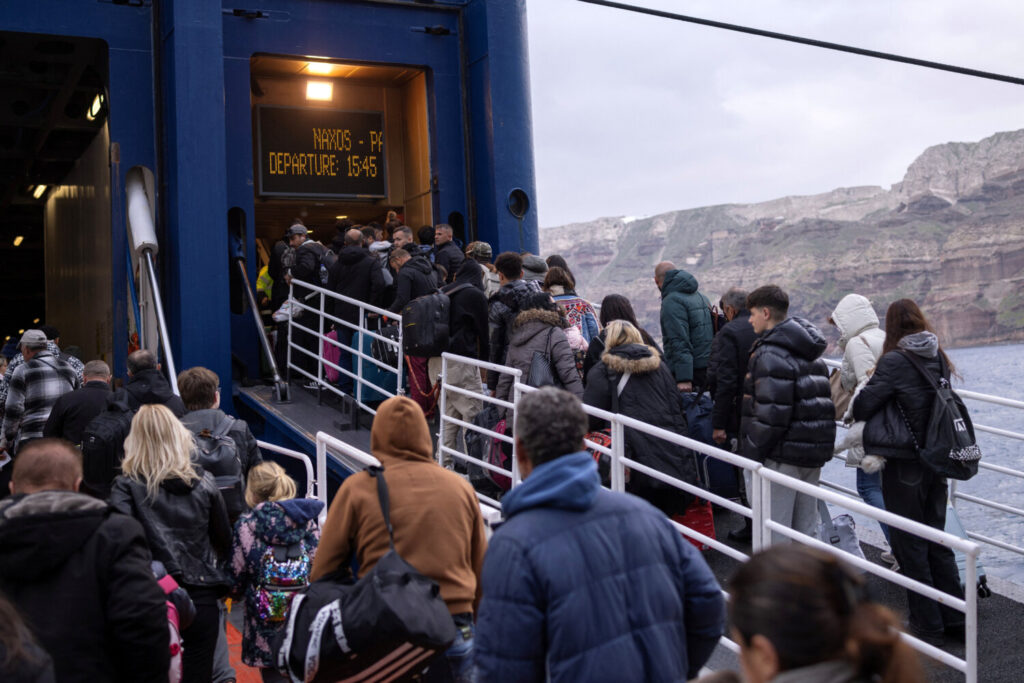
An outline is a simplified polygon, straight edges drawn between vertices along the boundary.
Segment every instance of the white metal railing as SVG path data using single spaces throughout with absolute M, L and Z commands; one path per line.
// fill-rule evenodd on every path
M 755 552 L 786 539 L 819 548 L 837 556 L 855 567 L 965 613 L 965 657 L 959 658 L 907 634 L 900 635 L 913 648 L 964 674 L 968 683 L 977 682 L 977 591 L 972 589 L 977 580 L 978 544 L 866 504 L 856 499 L 815 486 L 780 473 L 751 460 L 624 415 L 612 413 L 585 405 L 584 412 L 611 424 L 611 446 L 607 448 L 589 444 L 609 456 L 611 464 L 611 490 L 625 491 L 626 469 L 645 474 L 671 486 L 726 508 L 752 520 L 752 547 Z M 853 512 L 963 553 L 966 559 L 966 598 L 958 598 L 841 550 L 810 536 L 795 531 L 771 519 L 772 486 L 788 488 L 817 499 L 847 508 Z M 751 484 L 748 490 L 750 507 L 714 494 L 691 483 L 679 480 L 625 457 L 625 428 L 630 428 L 733 465 L 749 473 Z M 445 353 L 440 377 L 442 402 L 447 392 L 473 393 L 447 383 L 448 363 L 454 361 L 511 373 L 515 370 Z M 747 555 L 716 540 L 673 521 L 678 530 L 685 536 L 739 561 L 747 560 Z M 448 417 L 441 413 L 442 434 L 446 422 L 496 437 L 502 436 L 466 422 Z M 518 454 L 514 446 L 511 472 L 502 468 L 490 468 L 512 476 L 512 486 L 518 485 Z M 480 465 L 489 465 L 465 453 L 446 447 L 442 451 L 447 455 Z M 537 390 L 515 379 L 513 409 L 522 395 Z M 507 408 L 507 402 L 481 395 L 473 396 Z M 738 646 L 724 635 L 721 644 L 735 652 Z
M 323 469 L 319 469 L 314 473 L 313 465 L 309 457 L 305 453 L 258 440 L 257 444 L 260 449 L 300 461 L 305 468 L 307 485 L 304 496 L 308 498 L 315 497 L 327 504 L 327 481 L 326 462 Z
M 322 467 L 326 472 L 326 459 L 328 451 L 354 472 L 358 472 L 372 466 L 381 466 L 380 461 L 374 456 L 354 446 L 329 435 L 319 430 L 316 435 L 316 445 L 318 470 Z M 500 507 L 483 497 L 478 496 L 480 500 L 480 507 L 483 520 L 488 530 L 501 519 Z
M 381 308 L 342 295 L 314 284 L 294 279 L 290 283 L 287 356 L 288 372 L 295 372 L 317 384 L 320 390 L 326 390 L 343 397 L 351 397 L 364 410 L 372 414 L 376 412 L 365 400 L 364 387 L 388 397 L 402 394 L 403 366 L 401 316 Z M 362 350 L 366 338 L 386 344 L 394 349 L 397 362 L 393 365 L 383 362 Z M 358 323 L 354 324 L 336 317 L 325 310 L 328 300 L 341 302 L 357 307 L 359 311 Z M 378 320 L 388 319 L 398 325 L 398 339 L 391 339 L 368 327 L 367 322 L 369 315 L 377 316 Z M 366 379 L 364 371 L 368 363 L 395 377 L 395 391 Z M 347 394 L 325 378 L 325 367 L 329 367 L 353 381 L 354 395 Z M 324 344 L 330 344 L 339 351 L 343 360 L 347 355 L 357 361 L 355 370 L 323 359 Z M 330 329 L 324 329 L 333 323 L 336 327 L 343 326 L 352 332 L 352 341 L 350 346 L 328 336 Z M 317 351 L 307 349 L 293 340 L 293 330 L 299 330 L 317 339 Z M 293 362 L 293 350 L 316 361 L 317 370 L 315 376 Z M 301 316 L 297 322 L 296 310 L 314 315 L 316 329 L 306 326 Z M 309 290 L 310 294 L 302 301 L 295 299 L 295 285 Z M 314 297 L 319 306 L 312 306 L 305 302 Z
M 949 494 L 950 502 L 954 509 L 959 509 L 958 503 L 962 501 L 1005 513 L 1024 519 L 1024 508 L 998 501 L 989 496 L 966 493 L 960 490 L 960 481 L 950 480 Z M 1024 412 L 1024 401 L 1021 401 L 963 389 L 954 389 L 964 399 L 1010 408 Z M 969 530 L 965 532 L 969 538 L 1024 557 L 1024 547 Z M 976 432 L 986 433 L 998 437 L 1024 442 L 1024 433 L 999 428 L 972 421 Z M 1024 479 L 1024 471 L 989 463 L 983 457 L 979 464 L 979 469 L 1019 479 Z M 859 499 L 857 492 L 833 482 L 822 480 L 820 484 Z M 841 368 L 841 362 L 832 359 L 824 359 L 829 368 Z M 999 491 L 999 487 L 987 487 L 986 490 Z M 845 461 L 845 457 L 837 454 L 836 458 Z M 837 422 L 842 429 L 847 426 L 841 422 Z

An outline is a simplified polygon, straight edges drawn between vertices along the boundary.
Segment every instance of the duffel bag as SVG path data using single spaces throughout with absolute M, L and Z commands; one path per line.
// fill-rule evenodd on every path
M 423 671 L 431 660 L 450 646 L 456 635 L 455 625 L 435 581 L 423 575 L 402 559 L 395 548 L 389 511 L 388 492 L 382 468 L 373 467 L 367 471 L 377 479 L 378 495 L 389 535 L 390 549 L 368 573 L 355 582 L 340 580 L 337 573 L 315 582 L 294 598 L 286 625 L 274 643 L 278 670 L 295 683 L 324 683 L 351 679 L 366 683 L 405 680 Z

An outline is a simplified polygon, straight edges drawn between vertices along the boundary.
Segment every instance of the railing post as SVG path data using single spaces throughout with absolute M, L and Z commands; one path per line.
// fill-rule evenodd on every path
M 325 295 L 321 291 L 319 294 L 319 326 L 318 324 L 319 333 L 318 343 L 317 366 L 318 402 L 321 395 L 321 388 L 324 383 L 324 367 L 323 363 L 324 355 L 324 346 L 326 342 L 324 330 L 325 314 Z
M 518 377 L 513 376 L 513 408 L 510 416 L 506 420 L 506 431 L 509 431 L 509 427 L 514 428 L 516 406 L 517 407 L 522 396 Z M 518 449 L 517 440 L 514 439 L 513 443 L 511 467 L 512 473 L 512 487 L 517 486 L 521 481 L 520 473 L 518 465 Z
M 755 528 L 760 530 L 761 540 L 761 545 L 759 549 L 770 547 L 773 543 L 772 533 L 768 528 L 767 522 L 772 518 L 771 513 L 771 482 L 767 479 L 760 476 L 760 467 L 755 472 L 759 480 L 761 496 L 760 507 L 760 524 L 754 524 Z
M 759 552 L 765 545 L 763 536 L 762 503 L 762 497 L 761 478 L 757 469 L 752 470 L 744 470 L 744 476 L 749 472 L 750 478 L 747 490 L 751 512 L 752 546 L 753 552 Z
M 949 481 L 949 496 L 948 496 L 950 505 L 956 510 L 957 506 L 957 498 L 956 494 L 957 486 L 957 480 L 951 478 Z
M 617 419 L 612 419 L 611 424 L 611 490 L 619 492 L 625 492 L 625 469 L 622 463 L 622 459 L 624 456 L 624 428 L 621 422 Z
M 292 366 L 291 362 L 292 350 L 292 331 L 294 312 L 294 285 L 289 282 L 289 290 L 288 299 L 289 303 L 287 324 L 286 357 L 286 381 L 290 383 Z
M 318 436 L 316 443 L 316 490 L 317 498 L 327 506 L 327 475 L 326 471 L 327 467 L 326 457 L 327 453 L 327 444 Z
M 978 619 L 977 561 L 977 554 L 967 553 L 966 557 L 965 570 L 965 600 L 966 604 L 965 625 L 965 641 L 966 683 L 977 683 L 978 649 L 977 641 L 978 633 Z
M 357 379 L 355 383 L 356 397 L 357 403 L 362 404 L 363 390 L 363 366 L 364 368 L 362 353 L 363 342 L 368 336 L 364 334 L 367 329 L 367 319 L 366 312 L 361 305 L 359 308 L 359 319 L 358 328 L 355 332 L 355 347 L 357 363 L 356 373 Z M 372 340 L 371 342 L 371 353 L 372 351 Z
M 397 377 L 396 386 L 396 395 L 405 395 L 403 382 L 404 352 L 403 328 L 400 323 L 398 326 L 397 353 L 397 366 L 396 373 Z
M 438 380 L 440 384 L 439 411 L 439 425 L 437 459 L 438 463 L 443 466 L 444 462 L 444 455 L 442 448 L 444 445 L 444 436 L 446 424 L 446 392 L 448 360 L 447 355 L 443 353 L 441 371 Z

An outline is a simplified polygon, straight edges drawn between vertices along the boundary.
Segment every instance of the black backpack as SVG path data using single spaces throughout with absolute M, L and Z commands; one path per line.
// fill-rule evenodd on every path
M 437 291 L 430 294 L 419 297 L 409 302 L 402 310 L 403 350 L 405 354 L 418 357 L 429 357 L 438 356 L 448 350 L 450 338 L 450 299 L 444 292 Z
M 108 397 L 107 408 L 90 421 L 83 432 L 81 445 L 83 460 L 83 483 L 88 492 L 99 497 L 105 498 L 109 495 L 113 480 L 120 474 L 120 468 L 124 455 L 124 440 L 128 436 L 135 411 L 128 403 L 126 393 L 122 390 Z
M 196 432 L 193 426 L 189 428 L 195 436 L 197 446 L 192 459 L 213 476 L 225 502 L 229 518 L 233 523 L 246 509 L 244 497 L 245 485 L 241 460 L 238 447 L 235 441 L 228 435 L 235 422 L 233 417 L 225 415 L 224 419 L 212 430 L 204 428 Z
M 937 381 L 915 354 L 903 351 L 904 355 L 918 371 L 932 386 L 935 392 L 931 414 L 929 418 L 924 444 L 918 444 L 908 423 L 908 427 L 919 455 L 925 466 L 940 476 L 960 480 L 968 480 L 977 473 L 981 452 L 976 443 L 973 424 L 963 401 L 950 385 L 948 368 L 940 353 L 941 379 Z
M 419 572 L 399 555 L 395 548 L 388 492 L 382 469 L 374 466 L 367 471 L 377 480 L 378 496 L 389 537 L 390 548 L 367 573 L 354 583 L 344 578 L 341 571 L 330 574 L 315 582 L 292 600 L 287 622 L 272 646 L 278 671 L 287 671 L 290 680 L 316 683 L 343 680 L 374 682 L 405 680 L 423 670 L 431 660 L 449 647 L 456 637 L 455 623 L 443 600 L 437 583 Z

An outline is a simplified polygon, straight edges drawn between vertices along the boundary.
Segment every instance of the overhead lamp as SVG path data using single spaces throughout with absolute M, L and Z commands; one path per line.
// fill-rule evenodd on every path
M 341 220 L 346 219 L 349 217 L 346 215 L 339 215 L 335 216 L 336 221 L 337 220 Z
M 24 334 L 25 330 L 23 329 L 19 329 L 18 332 L 19 336 L 20 335 Z
M 24 239 L 24 236 L 20 235 L 19 235 L 15 237 L 13 241 L 13 245 L 16 247 L 20 246 Z
M 47 185 L 36 185 L 32 195 L 36 199 L 40 199 L 45 193 L 47 189 Z
M 331 101 L 333 98 L 333 83 L 326 81 L 320 81 L 308 80 L 306 90 L 306 100 Z
M 306 69 L 308 73 L 320 76 L 330 76 L 334 69 L 334 65 L 329 63 L 319 62 L 307 62 Z
M 40 322 L 40 318 L 36 318 L 33 320 L 33 324 L 38 324 Z
M 102 110 L 103 102 L 103 97 L 102 93 L 98 93 L 94 98 L 87 113 L 87 119 L 91 121 L 96 119 Z

